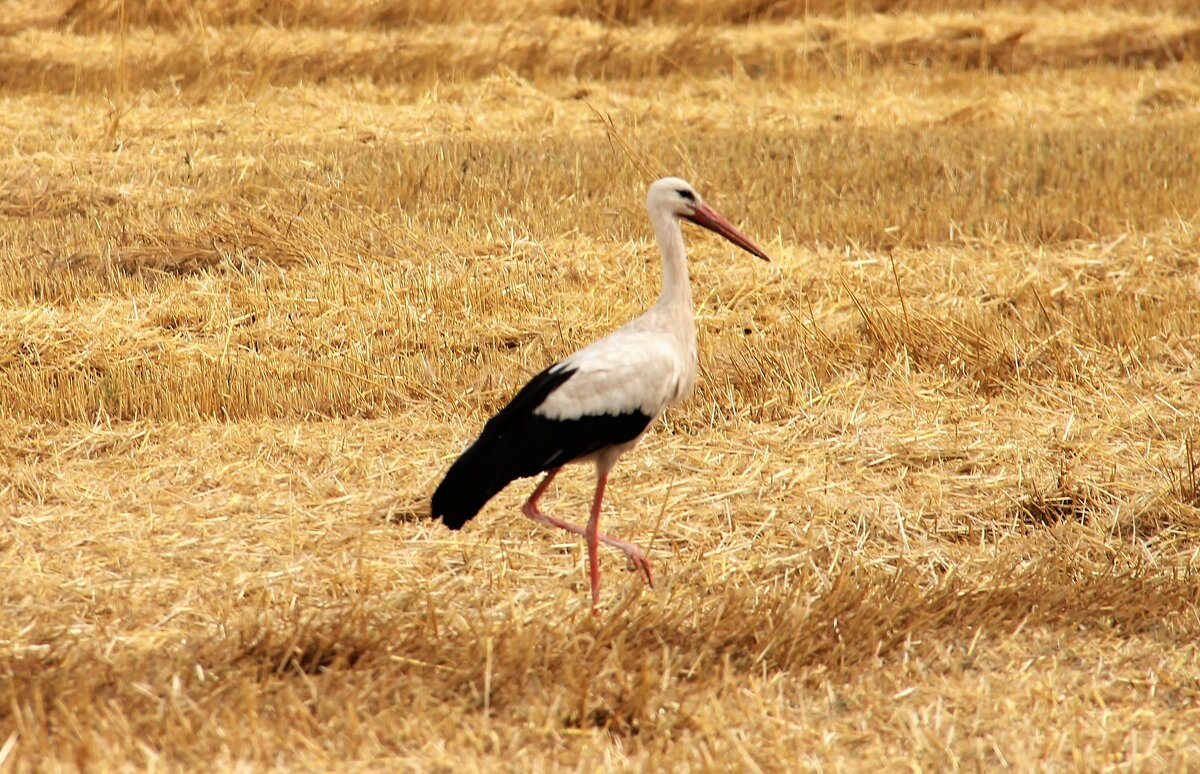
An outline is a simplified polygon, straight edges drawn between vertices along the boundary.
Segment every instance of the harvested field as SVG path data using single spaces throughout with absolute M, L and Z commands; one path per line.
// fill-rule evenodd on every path
M 1200 13 L 1192 2 L 827 0 L 354 0 L 0 0 L 0 654 L 0 771 L 166 768 L 170 770 L 947 769 L 1185 770 L 1200 767 L 1200 233 Z M 459 533 L 427 520 L 429 494 L 450 462 L 527 377 L 653 303 L 661 265 L 643 205 L 646 183 L 663 173 L 683 175 L 774 257 L 764 265 L 702 231 L 687 230 L 701 350 L 699 388 L 615 468 L 604 527 L 649 549 L 658 585 L 648 590 L 614 552 L 602 556 L 604 615 L 591 619 L 583 542 L 532 524 L 519 513 L 533 482 L 514 484 Z M 561 475 L 544 502 L 550 512 L 578 516 L 590 503 L 591 473 L 580 467 Z

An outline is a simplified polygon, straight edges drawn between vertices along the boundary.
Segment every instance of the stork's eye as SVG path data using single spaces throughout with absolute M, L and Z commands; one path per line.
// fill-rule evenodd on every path
M 676 191 L 681 197 L 690 202 L 695 202 L 695 196 L 693 192 L 685 189 L 680 189 Z

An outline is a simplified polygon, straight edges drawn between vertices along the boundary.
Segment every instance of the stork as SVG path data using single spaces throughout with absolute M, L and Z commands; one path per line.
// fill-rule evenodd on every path
M 705 202 L 690 184 L 672 176 L 650 184 L 646 204 L 664 262 L 661 295 L 651 308 L 611 334 L 567 356 L 532 378 L 484 427 L 480 435 L 451 466 L 432 497 L 431 513 L 455 531 L 476 515 L 489 500 L 515 479 L 546 474 L 522 507 L 523 514 L 534 521 L 584 536 L 587 544 L 593 613 L 599 609 L 599 542 L 620 549 L 652 588 L 653 576 L 649 559 L 639 546 L 599 532 L 599 519 L 608 476 L 620 456 L 634 447 L 664 410 L 681 402 L 695 385 L 698 364 L 693 302 L 680 219 L 684 219 L 708 229 L 764 261 L 770 260 L 763 250 Z M 564 464 L 590 461 L 595 465 L 597 480 L 587 526 L 580 526 L 541 512 L 538 503 Z

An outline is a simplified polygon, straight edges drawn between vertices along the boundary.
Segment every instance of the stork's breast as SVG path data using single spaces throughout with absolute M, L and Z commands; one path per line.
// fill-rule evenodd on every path
M 673 406 L 677 405 L 687 398 L 694 388 L 696 381 L 696 362 L 693 354 L 693 359 L 678 370 L 671 393 L 668 400 L 668 405 Z

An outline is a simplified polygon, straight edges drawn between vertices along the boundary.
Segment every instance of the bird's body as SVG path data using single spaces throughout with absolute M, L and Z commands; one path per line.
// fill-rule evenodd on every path
M 712 229 L 765 261 L 765 253 L 699 199 L 689 184 L 677 178 L 664 178 L 651 185 L 647 205 L 663 257 L 663 288 L 656 305 L 609 335 L 575 352 L 534 376 L 500 412 L 487 422 L 478 439 L 454 462 L 432 497 L 432 515 L 457 530 L 513 479 L 549 473 L 526 503 L 523 512 L 532 519 L 587 536 L 594 605 L 598 605 L 598 571 L 596 543 L 604 542 L 622 549 L 636 567 L 652 580 L 649 562 L 639 547 L 598 533 L 599 510 L 608 475 L 618 458 L 632 447 L 666 409 L 681 402 L 695 386 L 698 363 L 693 304 L 679 219 L 686 218 Z M 568 463 L 594 461 L 598 478 L 591 518 L 586 529 L 540 513 L 536 504 L 559 469 Z

